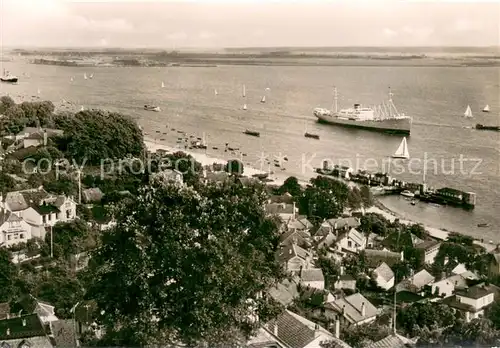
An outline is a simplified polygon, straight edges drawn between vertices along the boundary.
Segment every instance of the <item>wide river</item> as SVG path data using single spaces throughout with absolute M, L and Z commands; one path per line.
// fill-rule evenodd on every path
M 383 170 L 402 180 L 423 181 L 423 164 L 426 157 L 426 182 L 435 188 L 445 186 L 477 193 L 477 205 L 473 211 L 422 203 L 413 206 L 401 196 L 382 198 L 384 204 L 405 217 L 436 227 L 460 232 L 487 240 L 500 241 L 500 133 L 467 128 L 479 123 L 493 125 L 500 124 L 500 93 L 498 69 L 471 67 L 274 67 L 243 66 L 144 68 L 83 68 L 34 65 L 21 62 L 7 62 L 2 67 L 21 77 L 18 85 L 0 84 L 0 92 L 14 96 L 38 96 L 42 99 L 57 101 L 64 99 L 87 108 L 98 108 L 124 112 L 135 118 L 151 136 L 166 144 L 174 145 L 179 134 L 171 128 L 204 137 L 209 147 L 208 154 L 221 158 L 235 157 L 224 150 L 224 143 L 240 148 L 246 155 L 243 160 L 255 167 L 268 169 L 261 157 L 288 156 L 285 172 L 305 180 L 312 176 L 312 168 L 320 165 L 324 159 L 370 170 Z M 413 116 L 412 132 L 407 142 L 412 161 L 389 160 L 401 141 L 401 137 L 318 124 L 312 114 L 313 107 L 332 107 L 332 86 L 338 87 L 340 107 L 348 107 L 355 103 L 374 106 L 387 99 L 389 85 L 394 93 L 393 99 L 400 112 Z M 143 110 L 145 104 L 159 105 L 163 111 L 156 113 Z M 242 133 L 246 128 L 261 132 L 261 138 L 250 137 Z M 304 138 L 305 130 L 319 134 L 320 140 Z M 470 120 L 463 117 L 467 105 L 471 106 L 474 117 Z M 490 113 L 480 112 L 487 103 L 491 109 Z M 492 225 L 479 229 L 476 224 L 486 222 Z M 93 79 L 83 79 L 84 74 L 94 74 Z M 246 88 L 246 97 L 242 96 L 243 84 Z M 266 103 L 259 102 L 266 94 Z

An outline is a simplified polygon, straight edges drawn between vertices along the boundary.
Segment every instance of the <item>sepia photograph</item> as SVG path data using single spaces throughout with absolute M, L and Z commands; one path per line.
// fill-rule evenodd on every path
M 149 348 L 491 348 L 500 346 L 500 1 L 392 0 L 0 0 L 0 348 L 144 347 Z

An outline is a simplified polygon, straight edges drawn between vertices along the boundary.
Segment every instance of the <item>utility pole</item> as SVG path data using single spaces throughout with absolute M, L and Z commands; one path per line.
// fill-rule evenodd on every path
M 53 257 L 53 230 L 51 225 L 50 227 L 50 255 L 52 259 Z
M 81 172 L 82 171 L 78 170 L 78 199 L 78 203 L 81 204 Z

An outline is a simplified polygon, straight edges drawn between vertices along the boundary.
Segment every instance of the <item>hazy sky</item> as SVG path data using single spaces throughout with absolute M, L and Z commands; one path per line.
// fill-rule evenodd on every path
M 486 2 L 480 3 L 439 1 L 385 1 L 381 0 L 359 1 L 305 1 L 207 1 L 111 1 L 23 0 L 0 0 L 0 36 L 4 46 L 87 46 L 122 47 L 158 47 L 169 48 L 178 47 L 319 46 L 475 46 L 499 45 L 500 19 L 500 2 Z

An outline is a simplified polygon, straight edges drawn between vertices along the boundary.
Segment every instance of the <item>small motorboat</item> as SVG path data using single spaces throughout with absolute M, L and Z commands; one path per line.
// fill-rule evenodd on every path
M 144 109 L 148 111 L 152 111 L 157 112 L 161 111 L 160 107 L 152 105 L 144 105 Z
M 245 130 L 244 134 L 251 135 L 251 136 L 260 137 L 260 132 L 248 130 Z
M 320 139 L 319 135 L 306 132 L 304 135 L 305 137 L 310 138 L 316 139 L 318 140 Z
M 405 197 L 410 197 L 410 198 L 414 197 L 414 193 L 413 193 L 408 190 L 405 190 L 400 193 L 400 194 Z
M 411 205 L 416 205 L 416 200 L 413 200 L 409 203 L 411 203 Z
M 477 226 L 482 228 L 487 227 L 491 226 L 490 225 L 489 223 L 479 223 Z

